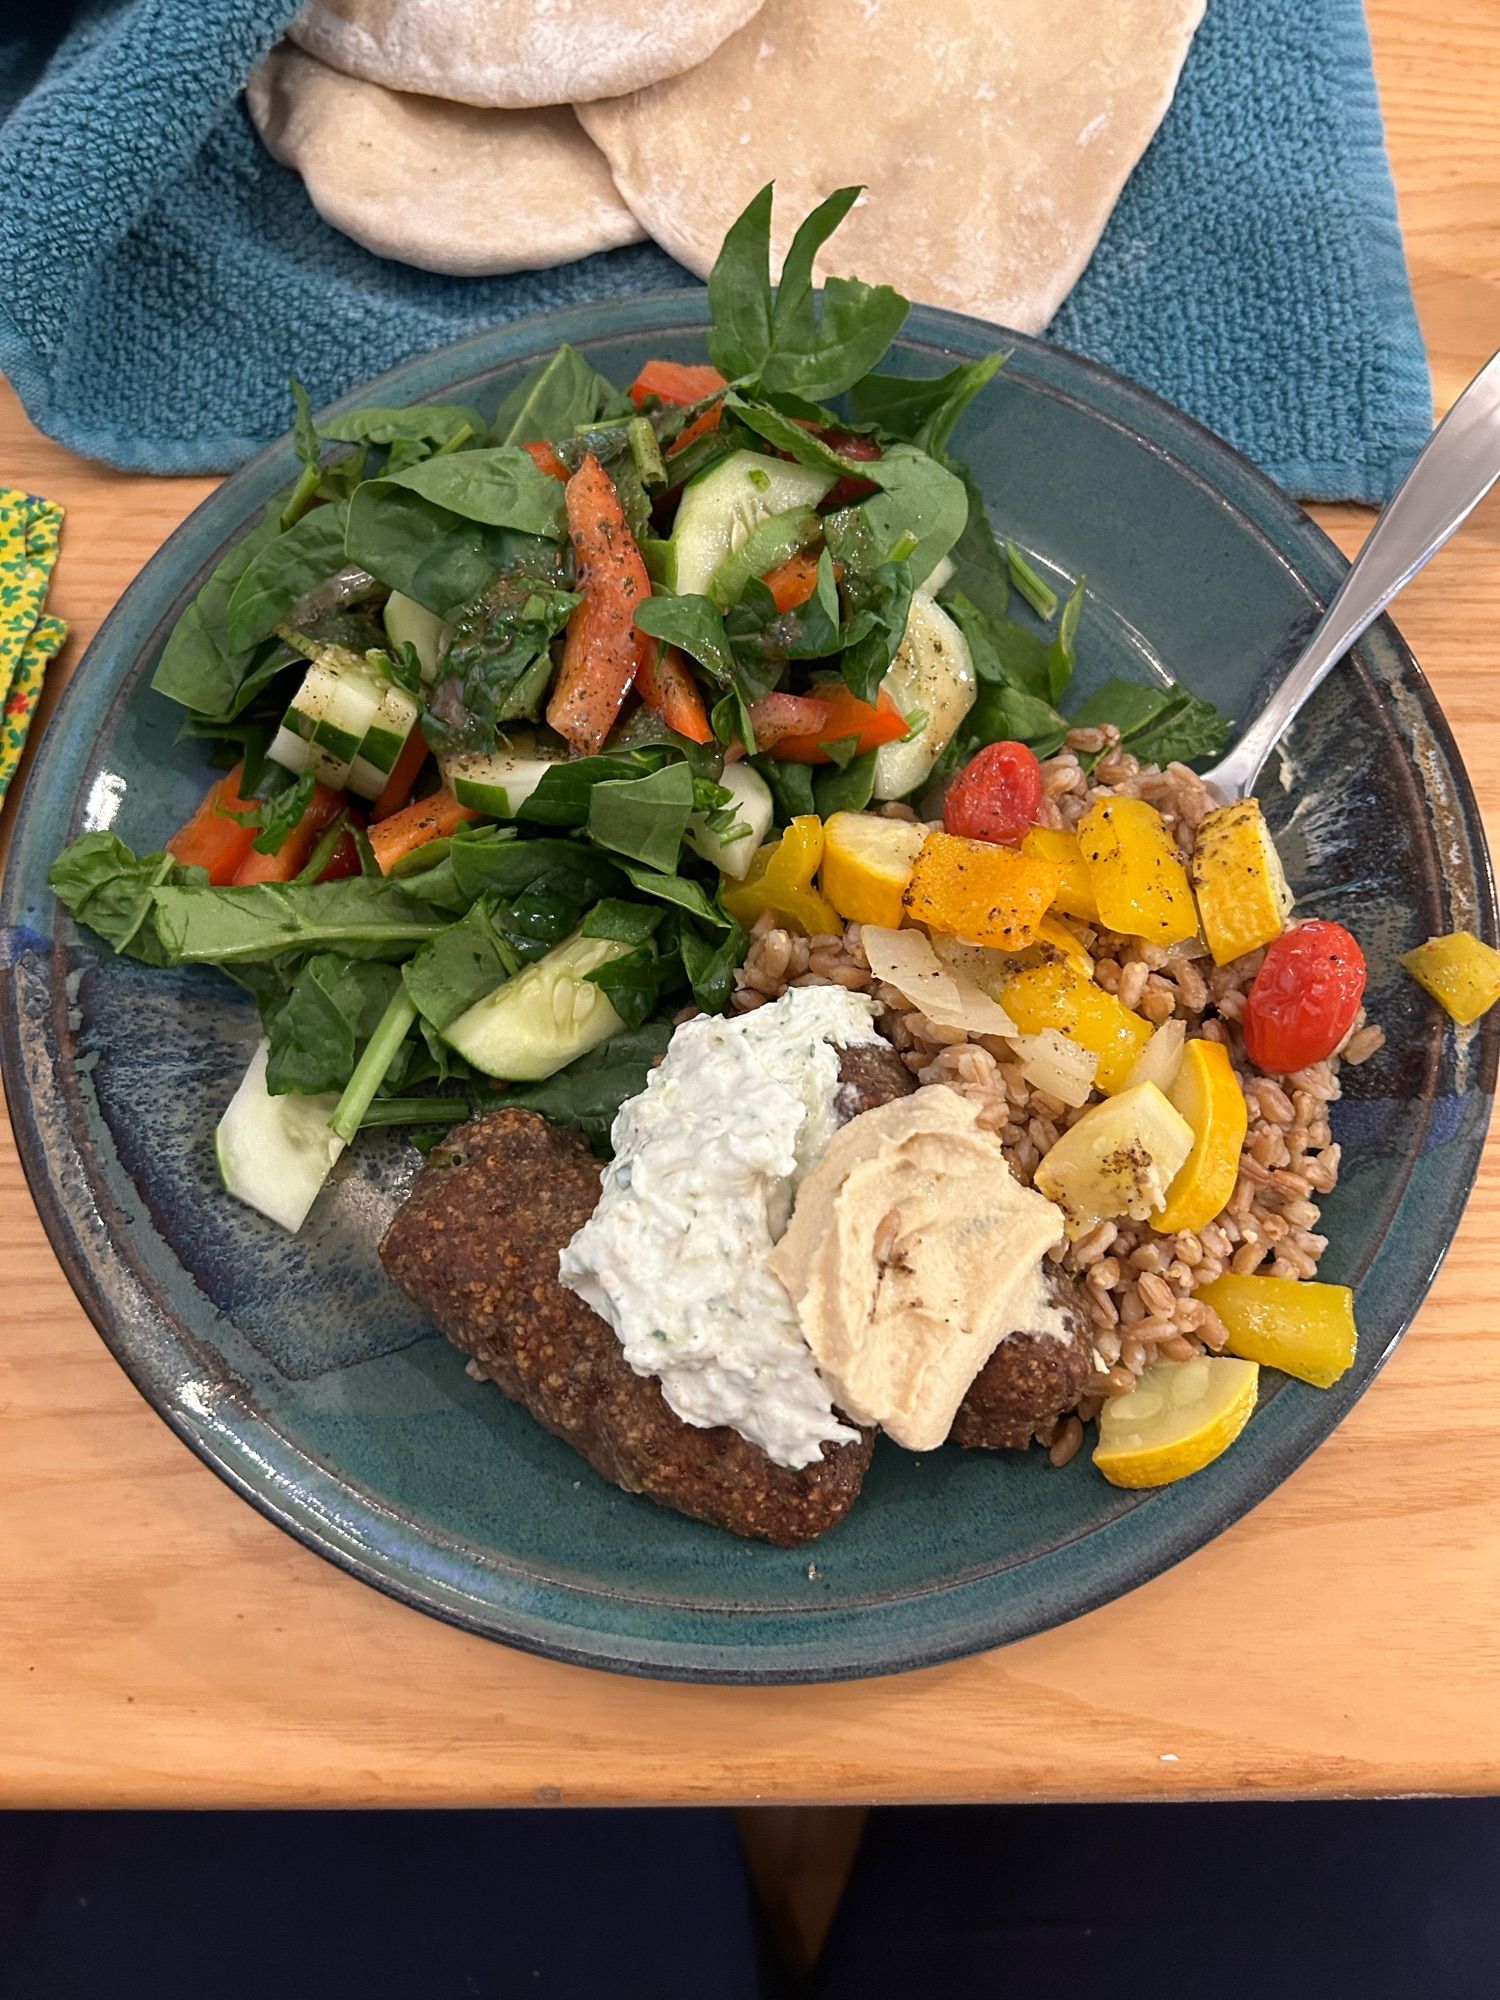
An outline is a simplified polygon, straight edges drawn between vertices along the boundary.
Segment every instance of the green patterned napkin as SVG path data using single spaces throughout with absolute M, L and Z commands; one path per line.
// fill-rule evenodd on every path
M 59 651 L 67 636 L 66 622 L 44 611 L 49 582 L 57 557 L 63 513 L 61 506 L 15 489 L 0 489 L 0 698 L 0 803 L 18 766 L 41 691 L 46 664 Z

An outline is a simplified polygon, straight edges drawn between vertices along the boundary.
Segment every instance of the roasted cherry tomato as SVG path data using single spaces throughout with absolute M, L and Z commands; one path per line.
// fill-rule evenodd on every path
M 1299 1070 L 1330 1056 L 1348 1034 L 1357 1016 L 1366 982 L 1366 965 L 1360 946 L 1348 931 L 1333 921 L 1310 920 L 1283 933 L 1271 946 L 1249 992 L 1244 1018 L 1245 1045 L 1250 1059 L 1261 1069 L 1279 1074 Z
M 1005 741 L 986 745 L 970 760 L 947 792 L 944 807 L 944 827 L 951 835 L 1017 846 L 1037 819 L 1042 800 L 1042 779 L 1038 760 L 1029 748 L 1019 742 Z

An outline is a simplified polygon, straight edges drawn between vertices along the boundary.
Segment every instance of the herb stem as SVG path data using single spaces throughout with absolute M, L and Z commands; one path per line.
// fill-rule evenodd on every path
M 335 816 L 314 847 L 307 863 L 294 880 L 300 883 L 317 882 L 331 861 L 343 837 L 348 817 L 347 808 L 342 808 Z
M 450 454 L 465 445 L 474 434 L 472 425 L 464 423 L 447 439 L 429 455 L 434 458 Z
M 359 1060 L 329 1121 L 330 1130 L 347 1144 L 352 1142 L 416 1017 L 416 1009 L 402 984 L 393 996 Z
M 302 469 L 280 517 L 279 526 L 283 532 L 293 526 L 304 514 L 316 494 L 322 475 L 322 468 L 315 464 L 306 464 Z
M 403 1125 L 417 1125 L 459 1121 L 469 1116 L 472 1108 L 467 1100 L 451 1096 L 393 1097 L 373 1100 L 360 1120 L 360 1130 Z
M 1013 541 L 1007 539 L 1004 545 L 1006 558 L 1011 580 L 1017 590 L 1038 616 L 1044 620 L 1050 620 L 1056 612 L 1059 600 L 1056 593 L 1040 575 Z

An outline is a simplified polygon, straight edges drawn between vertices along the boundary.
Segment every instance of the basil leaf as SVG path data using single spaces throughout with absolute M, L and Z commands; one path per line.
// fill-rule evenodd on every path
M 632 402 L 569 345 L 565 343 L 518 384 L 501 404 L 487 435 L 492 446 L 567 439 L 581 427 L 606 419 L 629 416 L 633 410 Z
M 723 1013 L 734 990 L 734 972 L 744 958 L 748 947 L 748 938 L 739 924 L 731 919 L 728 931 L 716 944 L 708 940 L 689 924 L 682 925 L 679 934 L 679 948 L 684 969 L 697 1005 L 707 1013 Z
M 813 779 L 813 810 L 824 820 L 838 811 L 854 812 L 863 811 L 873 797 L 877 753 L 873 750 L 849 758 L 838 768 L 820 772 Z
M 982 359 L 961 365 L 938 377 L 916 378 L 871 374 L 852 386 L 852 404 L 858 416 L 934 455 L 945 452 L 954 429 L 965 409 L 1009 358 L 1007 353 L 998 351 Z
M 506 1105 L 536 1111 L 553 1124 L 582 1130 L 597 1153 L 608 1153 L 611 1127 L 622 1103 L 644 1090 L 652 1070 L 664 1053 L 673 1032 L 669 1022 L 655 1021 L 621 1033 L 581 1057 L 544 1082 L 512 1088 L 505 1095 Z
M 343 567 L 348 505 L 344 501 L 314 507 L 296 523 L 259 548 L 234 585 L 226 610 L 226 644 L 231 653 L 249 650 L 270 635 L 308 593 Z
M 49 886 L 78 922 L 88 927 L 119 953 L 148 964 L 165 965 L 171 960 L 156 930 L 154 892 L 165 883 L 207 883 L 204 870 L 183 868 L 162 851 L 139 856 L 114 834 L 98 830 L 73 841 L 54 861 L 48 873 Z
M 868 536 L 876 565 L 899 557 L 909 563 L 913 577 L 923 581 L 958 542 L 968 521 L 969 497 L 961 479 L 935 460 L 910 445 L 897 444 L 879 460 L 858 463 L 858 473 L 875 481 L 882 491 L 829 517 L 828 544 L 836 555 L 844 553 L 839 540 L 851 533 Z
M 309 772 L 301 775 L 262 802 L 255 820 L 260 830 L 251 844 L 256 852 L 268 855 L 277 854 L 291 832 L 301 821 L 312 799 L 316 784 L 315 776 Z
M 695 806 L 693 773 L 685 761 L 673 761 L 647 776 L 625 780 L 608 779 L 595 783 L 590 793 L 587 825 L 590 838 L 601 846 L 669 875 L 675 871 L 687 822 Z
M 444 929 L 418 950 L 401 970 L 407 994 L 425 1020 L 439 1032 L 520 970 L 521 958 L 496 928 L 491 900 L 483 897 L 475 901 L 463 921 Z
M 588 822 L 592 792 L 601 781 L 637 779 L 652 774 L 669 760 L 670 754 L 664 747 L 651 747 L 626 751 L 620 750 L 558 762 L 549 768 L 526 802 L 518 810 L 518 817 L 551 826 L 581 826 Z
M 434 404 L 396 407 L 369 406 L 329 417 L 317 426 L 317 435 L 324 440 L 386 445 L 417 443 L 433 447 L 448 445 L 467 430 L 477 437 L 485 432 L 484 419 L 472 406 Z
M 266 1083 L 270 1095 L 343 1090 L 354 1070 L 360 1045 L 374 1032 L 401 978 L 397 967 L 318 952 L 303 965 L 287 997 L 270 1022 Z

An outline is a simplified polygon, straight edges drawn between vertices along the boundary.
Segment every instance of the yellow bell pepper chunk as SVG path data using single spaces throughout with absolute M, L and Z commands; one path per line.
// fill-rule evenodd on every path
M 1166 946 L 1195 935 L 1199 924 L 1187 873 L 1160 813 L 1141 799 L 1115 797 L 1098 800 L 1079 822 L 1078 835 L 1102 923 L 1111 930 Z
M 1204 937 L 1217 964 L 1223 965 L 1274 940 L 1283 931 L 1294 900 L 1258 802 L 1251 797 L 1211 811 L 1198 827 L 1191 871 Z
M 1020 950 L 1034 941 L 1040 923 L 1056 894 L 1062 871 L 1056 863 L 1034 858 L 997 844 L 933 831 L 925 836 L 902 901 L 907 917 L 939 932 L 969 939 L 1003 950 Z
M 840 933 L 843 925 L 838 911 L 813 885 L 824 853 L 824 829 L 821 819 L 808 814 L 794 818 L 780 838 L 759 848 L 743 882 L 722 885 L 723 906 L 748 931 L 768 909 L 790 926 L 809 935 Z
M 1001 1003 L 1023 1033 L 1034 1034 L 1054 1028 L 1099 1057 L 1095 1086 L 1108 1096 L 1122 1090 L 1153 1031 L 1151 1024 L 1064 961 L 1055 961 L 1021 970 L 1006 982 L 999 995 Z
M 1082 977 L 1092 980 L 1095 963 L 1071 926 L 1049 913 L 1038 925 L 1035 944 L 1031 949 L 1037 953 L 1040 963 L 1054 952 L 1059 953 Z
M 1063 868 L 1063 874 L 1053 907 L 1063 915 L 1075 917 L 1090 923 L 1099 923 L 1099 913 L 1087 864 L 1084 859 L 1077 833 L 1071 830 L 1034 826 L 1026 834 L 1021 845 L 1022 854 L 1053 862 Z
M 1151 1218 L 1153 1228 L 1163 1234 L 1199 1230 L 1213 1220 L 1233 1194 L 1248 1125 L 1248 1109 L 1244 1094 L 1225 1047 L 1216 1042 L 1198 1038 L 1186 1042 L 1178 1072 L 1167 1096 L 1192 1127 L 1195 1141 L 1187 1161 L 1169 1187 L 1165 1209 Z
M 1262 1275 L 1227 1273 L 1198 1288 L 1195 1296 L 1209 1305 L 1229 1330 L 1228 1351 L 1237 1356 L 1276 1367 L 1317 1387 L 1329 1387 L 1344 1374 L 1356 1358 L 1357 1340 L 1352 1291 L 1343 1286 Z
M 900 928 L 903 915 L 903 896 L 927 831 L 922 825 L 865 812 L 836 812 L 825 823 L 820 889 L 846 920 L 891 929 Z
M 1432 995 L 1459 1025 L 1468 1025 L 1485 1013 L 1500 997 L 1500 953 L 1469 932 L 1459 932 L 1429 939 L 1426 943 L 1403 956 L 1402 963 L 1409 973 Z

